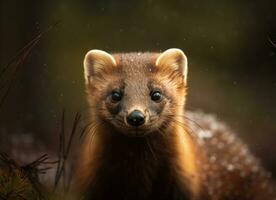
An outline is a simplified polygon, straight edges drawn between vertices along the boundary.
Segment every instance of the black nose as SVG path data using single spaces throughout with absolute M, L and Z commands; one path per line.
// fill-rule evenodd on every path
M 132 112 L 127 116 L 127 123 L 132 126 L 139 126 L 145 123 L 145 118 L 143 114 L 144 113 L 139 112 L 141 111 L 136 110 Z

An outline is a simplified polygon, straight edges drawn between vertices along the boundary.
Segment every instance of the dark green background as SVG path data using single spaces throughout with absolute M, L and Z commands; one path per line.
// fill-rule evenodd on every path
M 214 113 L 222 120 L 228 123 L 250 146 L 253 152 L 262 158 L 266 167 L 276 173 L 276 48 L 269 40 L 276 42 L 276 0 L 266 1 L 240 1 L 218 0 L 201 1 L 167 0 L 132 0 L 62 1 L 5 1 L 1 1 L 1 59 L 1 67 L 5 65 L 11 57 L 37 33 L 60 19 L 61 23 L 44 37 L 40 44 L 35 48 L 18 75 L 16 83 L 1 111 L 0 131 L 10 134 L 32 134 L 50 144 L 54 137 L 57 141 L 58 127 L 62 108 L 66 108 L 67 116 L 71 117 L 78 111 L 85 112 L 87 106 L 85 100 L 83 82 L 82 62 L 84 55 L 89 49 L 96 48 L 112 52 L 145 51 L 162 51 L 168 48 L 175 47 L 183 49 L 189 60 L 189 94 L 187 107 L 194 110 L 200 109 L 208 113 Z

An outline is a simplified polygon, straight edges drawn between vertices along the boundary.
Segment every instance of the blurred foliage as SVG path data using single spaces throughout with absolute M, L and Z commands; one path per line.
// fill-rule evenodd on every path
M 72 194 L 68 192 L 64 192 L 63 190 L 58 190 L 54 192 L 49 192 L 50 185 L 46 185 L 41 184 L 39 180 L 34 181 L 30 176 L 30 172 L 31 174 L 37 177 L 39 176 L 39 170 L 36 168 L 32 168 L 26 171 L 25 167 L 14 165 L 10 163 L 6 162 L 0 162 L 0 199 L 7 200 L 42 200 L 49 199 L 53 200 L 60 199 L 67 199 L 65 200 L 77 199 Z M 9 162 L 17 163 L 9 158 Z
M 74 142 L 76 144 L 76 136 L 80 137 L 85 134 L 89 127 L 79 129 L 79 125 L 81 116 L 78 112 L 75 116 L 70 134 L 65 134 L 65 111 L 63 111 L 60 127 L 59 142 L 57 161 L 49 161 L 49 158 L 47 154 L 41 156 L 32 162 L 22 165 L 5 153 L 0 153 L 0 200 L 36 200 L 53 199 L 51 200 L 60 199 L 64 199 L 68 200 L 72 199 L 76 199 L 76 197 L 70 189 L 73 173 L 73 165 L 71 151 Z M 55 175 L 51 178 L 49 170 L 54 167 L 55 169 Z M 44 173 L 48 180 L 42 183 L 41 179 Z
M 2 171 L 0 174 L 0 199 L 13 200 L 17 200 L 28 199 L 32 200 L 33 199 L 39 199 L 38 196 L 29 181 L 23 173 L 17 170 L 14 172 L 9 173 Z
M 21 167 L 15 161 L 10 158 L 5 154 L 1 154 L 0 157 L 0 199 L 11 200 L 21 200 L 25 199 L 32 200 L 37 200 L 44 199 L 41 192 L 41 185 L 38 179 L 38 175 L 39 169 L 38 171 L 37 165 L 33 165 L 33 163 L 29 165 Z

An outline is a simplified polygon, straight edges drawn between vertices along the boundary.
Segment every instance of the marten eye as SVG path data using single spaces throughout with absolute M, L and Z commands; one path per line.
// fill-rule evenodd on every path
M 113 91 L 111 95 L 111 98 L 113 102 L 117 102 L 121 100 L 122 98 L 122 93 L 117 91 Z
M 162 96 L 161 92 L 159 91 L 155 91 L 151 92 L 150 96 L 151 94 L 151 100 L 156 101 L 154 102 L 159 102 L 161 100 Z

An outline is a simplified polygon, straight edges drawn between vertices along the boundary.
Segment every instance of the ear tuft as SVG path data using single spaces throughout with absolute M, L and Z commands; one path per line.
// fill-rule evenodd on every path
M 91 77 L 99 72 L 108 68 L 109 67 L 113 67 L 117 66 L 116 61 L 113 56 L 104 51 L 94 49 L 96 50 L 91 50 L 85 55 L 84 62 L 84 74 L 86 82 L 87 83 L 89 83 Z
M 178 71 L 182 74 L 184 78 L 184 82 L 186 83 L 187 77 L 188 68 L 187 64 L 188 64 L 187 58 L 183 52 L 182 50 L 176 48 L 172 48 L 163 52 L 157 59 L 155 63 L 155 65 L 163 70 L 171 70 Z

